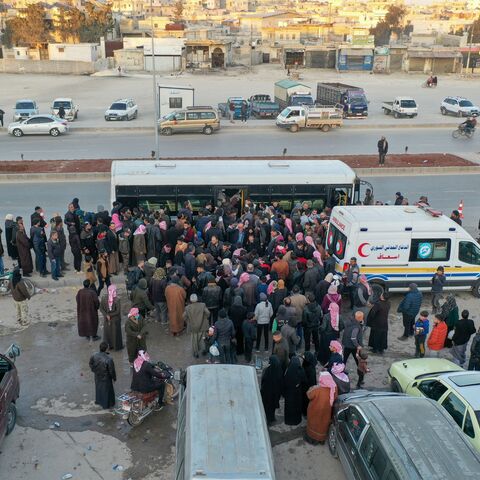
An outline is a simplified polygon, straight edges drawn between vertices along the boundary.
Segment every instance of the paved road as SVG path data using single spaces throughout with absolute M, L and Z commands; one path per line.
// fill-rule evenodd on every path
M 315 130 L 303 131 L 295 134 L 272 127 L 254 128 L 226 128 L 211 136 L 196 134 L 180 134 L 169 137 L 160 136 L 160 148 L 161 156 L 199 156 L 268 155 L 280 155 L 286 146 L 290 155 L 328 154 L 334 156 L 340 154 L 364 154 L 376 152 L 376 144 L 381 133 L 389 139 L 390 153 L 404 153 L 405 146 L 409 146 L 409 153 L 470 153 L 480 151 L 480 136 L 470 139 L 452 139 L 451 128 L 392 128 L 377 130 L 346 127 L 326 133 Z M 126 158 L 148 156 L 154 148 L 154 135 L 141 132 L 99 132 L 93 135 L 85 132 L 72 132 L 59 138 L 52 138 L 47 136 L 14 138 L 9 136 L 0 136 L 0 160 L 20 160 L 22 152 L 26 160 L 65 159 Z
M 478 175 L 471 175 L 439 176 L 415 176 L 381 177 L 363 178 L 373 184 L 376 199 L 384 201 L 393 201 L 397 191 L 401 191 L 412 203 L 418 199 L 420 195 L 427 195 L 431 205 L 448 213 L 453 209 L 457 207 L 460 200 L 464 200 L 465 226 L 471 233 L 476 235 L 480 208 L 480 199 L 478 195 Z M 82 208 L 88 211 L 94 211 L 99 203 L 108 207 L 110 203 L 109 183 L 105 182 L 73 182 L 63 183 L 58 182 L 43 184 L 2 184 L 0 188 L 0 220 L 2 224 L 6 213 L 11 213 L 28 217 L 36 204 L 42 205 L 49 217 L 56 212 L 65 213 L 67 205 L 75 195 L 79 198 Z

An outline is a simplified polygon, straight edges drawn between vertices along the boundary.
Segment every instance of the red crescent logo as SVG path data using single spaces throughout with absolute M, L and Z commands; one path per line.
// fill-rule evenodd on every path
M 364 253 L 364 249 L 370 246 L 370 244 L 368 243 L 362 243 L 358 248 L 358 255 L 364 258 L 369 256 L 370 252 L 368 253 Z

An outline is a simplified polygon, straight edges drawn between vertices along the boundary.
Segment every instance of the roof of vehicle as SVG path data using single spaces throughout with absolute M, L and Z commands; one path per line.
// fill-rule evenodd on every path
M 186 473 L 185 478 L 190 478 L 194 476 L 226 478 L 229 473 L 236 472 L 236 478 L 253 478 L 257 477 L 272 478 L 274 473 L 271 457 L 271 448 L 255 369 L 249 366 L 231 365 L 195 365 L 187 368 L 187 388 L 185 393 L 187 402 L 187 413 L 185 426 L 187 439 L 185 469 L 191 476 Z
M 434 216 L 425 211 L 421 208 L 416 206 L 396 206 L 381 205 L 377 206 L 348 206 L 334 207 L 332 217 L 334 214 L 338 218 L 342 218 L 352 224 L 358 224 L 360 228 L 368 228 L 369 232 L 376 231 L 384 233 L 387 231 L 391 234 L 393 231 L 400 232 L 404 232 L 406 227 L 410 228 L 417 232 L 445 232 L 454 231 L 463 232 L 468 236 L 465 230 L 455 222 L 444 215 Z M 388 223 L 388 230 L 385 229 Z
M 309 86 L 304 84 L 297 81 L 292 80 L 288 79 L 284 79 L 276 82 L 275 85 L 283 88 L 289 88 L 297 86 L 301 86 L 305 87 L 310 88 Z
M 458 101 L 463 100 L 467 100 L 467 98 L 459 96 L 448 96 L 444 98 L 447 99 L 454 99 Z
M 18 101 L 17 99 L 15 103 L 26 102 L 37 103 L 34 100 L 30 99 L 19 99 Z
M 133 99 L 129 98 L 125 98 L 123 99 L 119 99 L 112 102 L 112 104 L 117 103 L 126 103 L 131 101 L 135 101 Z
M 394 98 L 397 100 L 411 100 L 415 101 L 416 100 L 412 97 L 408 96 L 399 96 Z
M 26 118 L 26 120 L 30 120 L 36 118 L 42 117 L 47 117 L 57 121 L 65 121 L 56 116 L 51 114 L 34 114 L 36 115 L 32 115 Z
M 338 160 L 325 160 L 321 161 L 309 160 L 260 160 L 247 158 L 243 160 L 216 160 L 212 159 L 190 160 L 175 160 L 158 162 L 152 161 L 113 161 L 111 169 L 113 183 L 117 185 L 179 185 L 249 185 L 268 185 L 272 183 L 272 177 L 275 176 L 274 184 L 313 184 L 320 183 L 351 184 L 356 177 L 355 172 L 344 163 Z
M 480 467 L 480 458 L 448 413 L 437 403 L 427 398 L 399 395 L 395 396 L 389 393 L 385 396 L 377 396 L 354 399 L 352 403 L 357 404 L 366 415 L 385 449 L 392 449 L 400 456 L 408 456 L 419 474 L 418 478 L 431 479 L 478 478 Z M 381 428 L 386 422 L 391 429 Z
M 421 358 L 416 359 L 410 359 L 393 362 L 390 368 L 398 369 L 402 375 L 408 375 L 412 380 L 422 376 L 435 375 L 452 372 L 459 371 L 463 372 L 464 371 L 461 367 L 446 359 L 438 358 Z
M 71 102 L 73 101 L 72 98 L 56 98 L 52 101 L 54 102 L 61 101 L 67 101 Z
M 439 376 L 447 383 L 467 401 L 475 411 L 480 410 L 480 372 L 464 371 L 460 371 L 458 372 L 444 373 Z

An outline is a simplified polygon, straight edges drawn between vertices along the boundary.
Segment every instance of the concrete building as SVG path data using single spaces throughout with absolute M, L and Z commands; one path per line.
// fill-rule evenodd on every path
M 196 68 L 204 69 L 217 68 L 224 68 L 232 64 L 232 41 L 214 40 L 186 40 L 185 44 L 186 48 L 186 64 L 187 66 L 191 65 Z
M 439 49 L 433 48 L 431 49 L 409 48 L 404 58 L 404 70 L 407 72 L 422 72 L 426 74 L 435 73 L 433 74 L 454 73 L 458 73 L 461 71 L 463 58 L 461 53 L 456 49 Z
M 100 49 L 100 45 L 95 43 L 80 43 L 76 44 L 64 43 L 57 43 L 53 44 L 48 44 L 48 55 L 50 60 L 77 61 L 90 62 L 94 62 L 101 56 Z

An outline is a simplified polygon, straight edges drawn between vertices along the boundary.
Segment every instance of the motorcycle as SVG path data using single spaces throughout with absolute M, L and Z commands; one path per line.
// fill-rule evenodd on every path
M 10 283 L 13 275 L 13 271 L 9 271 L 0 276 L 0 295 L 8 295 L 11 293 L 10 288 Z M 23 278 L 26 287 L 31 297 L 35 294 L 35 286 L 33 282 L 27 278 Z
M 467 128 L 460 126 L 455 130 L 452 133 L 453 138 L 459 138 L 460 136 L 464 136 L 467 138 L 472 138 L 472 137 L 474 133 L 475 129 Z
M 147 416 L 157 409 L 159 398 L 158 391 L 144 393 L 131 391 L 123 394 L 117 397 L 119 406 L 115 409 L 115 413 L 119 415 L 123 420 L 127 420 L 128 424 L 134 427 L 140 425 Z M 154 365 L 165 374 L 167 374 L 167 378 L 164 379 L 165 387 L 164 402 L 167 404 L 172 404 L 174 399 L 178 396 L 180 390 L 179 388 L 182 377 L 181 371 L 175 371 L 168 365 L 162 362 L 158 362 Z

